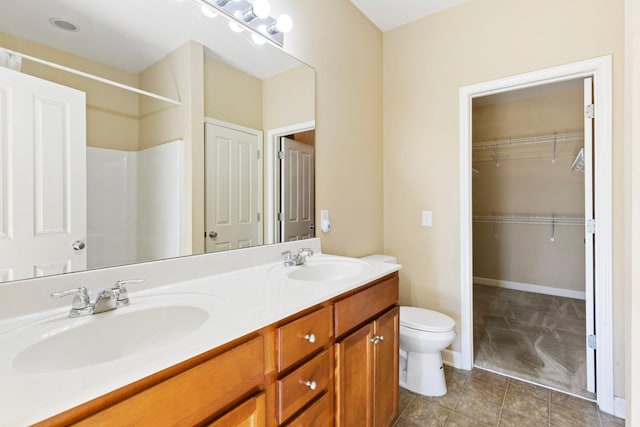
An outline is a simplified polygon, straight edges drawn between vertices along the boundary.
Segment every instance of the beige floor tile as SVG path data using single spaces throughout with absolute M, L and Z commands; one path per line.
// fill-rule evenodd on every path
M 420 395 L 416 395 L 406 408 L 402 415 L 403 419 L 418 425 L 426 427 L 430 426 L 434 427 L 441 426 L 445 426 L 448 418 L 452 411 L 452 410 L 434 402 L 432 402 Z
M 497 425 L 500 411 L 500 406 L 485 400 L 473 398 L 465 395 L 466 391 L 465 391 L 455 408 L 455 412 L 465 415 L 470 418 L 479 422 L 488 424 Z
M 501 413 L 499 425 L 501 427 L 545 427 L 549 425 L 548 420 L 544 422 L 534 420 L 527 417 L 524 414 L 512 412 L 508 410 L 503 408 Z
M 600 416 L 601 422 L 602 423 L 602 427 L 624 427 L 625 425 L 625 420 L 620 418 L 615 417 L 615 416 L 600 412 Z
M 473 419 L 465 415 L 453 412 L 451 415 L 445 427 L 494 427 L 496 424 L 488 423 L 484 423 Z
M 549 400 L 538 399 L 531 394 L 521 390 L 517 387 L 508 387 L 503 408 L 514 413 L 520 414 L 539 423 L 548 423 L 549 419 Z

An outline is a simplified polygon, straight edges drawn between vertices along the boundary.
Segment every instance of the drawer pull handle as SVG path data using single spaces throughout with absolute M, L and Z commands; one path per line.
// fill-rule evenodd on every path
M 306 386 L 313 391 L 314 391 L 317 389 L 317 385 L 316 381 L 307 381 L 303 384 Z
M 304 336 L 305 339 L 309 341 L 309 343 L 314 344 L 316 341 L 316 335 L 312 333 L 309 333 Z
M 384 341 L 384 336 L 379 335 L 372 338 L 370 340 L 372 343 L 377 345 L 378 344 Z

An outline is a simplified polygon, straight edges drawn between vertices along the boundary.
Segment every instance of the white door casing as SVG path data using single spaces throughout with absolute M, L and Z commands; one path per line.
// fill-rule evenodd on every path
M 18 72 L 0 67 L 0 280 L 13 280 L 82 270 L 86 269 L 86 114 L 85 94 L 80 91 Z M 82 249 L 74 250 L 73 244 L 80 241 Z
M 258 245 L 262 243 L 261 197 L 262 187 L 261 132 L 218 121 L 207 119 L 205 126 L 205 246 L 206 252 L 215 252 Z
M 590 105 L 594 105 L 593 92 L 593 77 L 584 78 L 584 109 L 585 113 L 584 124 L 584 199 L 585 203 L 584 212 L 587 225 L 585 229 L 585 291 L 586 353 L 586 366 L 587 388 L 589 392 L 596 393 L 595 361 L 596 355 L 595 347 L 590 342 L 590 337 L 595 337 L 594 280 L 594 242 L 595 234 L 591 232 L 588 225 L 589 221 L 594 218 L 593 181 L 593 145 L 594 141 L 593 134 L 593 117 L 586 113 Z
M 614 369 L 613 346 L 612 233 L 612 59 L 610 55 L 462 87 L 459 92 L 460 122 L 460 204 L 461 314 L 460 325 L 461 349 L 457 366 L 467 370 L 473 367 L 472 242 L 471 177 L 471 107 L 473 98 L 518 89 L 580 78 L 592 77 L 595 102 L 594 139 L 593 158 L 598 159 L 593 165 L 594 218 L 597 235 L 594 245 L 594 277 L 595 329 L 597 341 L 596 378 L 598 407 L 605 412 L 614 414 Z
M 282 215 L 281 228 L 281 242 L 313 238 L 315 226 L 314 221 L 314 151 L 313 147 L 282 136 L 281 141 L 281 151 L 283 155 L 281 161 L 281 211 Z

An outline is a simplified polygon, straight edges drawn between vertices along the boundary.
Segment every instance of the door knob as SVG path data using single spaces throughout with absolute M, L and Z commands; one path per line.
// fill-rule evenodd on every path
M 86 245 L 83 241 L 77 240 L 78 241 L 74 241 L 72 245 L 72 248 L 77 251 L 82 250 L 86 247 Z
M 313 224 L 310 224 L 309 228 L 313 230 L 315 229 L 315 224 L 311 223 Z
M 212 238 L 216 238 L 218 234 L 216 231 L 210 231 L 209 233 L 209 237 Z

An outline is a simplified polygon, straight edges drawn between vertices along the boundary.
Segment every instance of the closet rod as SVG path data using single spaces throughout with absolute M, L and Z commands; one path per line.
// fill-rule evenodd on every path
M 4 51 L 9 53 L 34 62 L 42 64 L 49 67 L 67 72 L 96 81 L 120 88 L 126 90 L 163 101 L 176 105 L 181 105 L 181 101 L 168 98 L 127 85 L 104 78 L 68 67 L 28 55 L 23 53 L 0 47 L 0 51 Z
M 548 143 L 552 143 L 554 142 L 559 143 L 571 141 L 582 140 L 584 139 L 584 132 L 575 132 L 571 133 L 555 134 L 532 137 L 520 138 L 492 141 L 488 141 L 472 144 L 472 151 L 489 150 L 494 150 L 500 148 L 510 147 L 515 146 Z
M 473 222 L 479 223 L 520 224 L 543 225 L 584 225 L 585 223 L 584 217 L 574 216 L 535 216 L 513 215 L 473 215 Z

